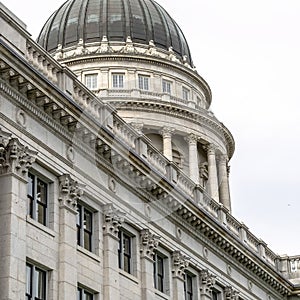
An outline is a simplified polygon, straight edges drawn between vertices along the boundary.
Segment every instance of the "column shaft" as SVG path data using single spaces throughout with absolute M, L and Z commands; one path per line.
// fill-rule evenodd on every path
M 197 138 L 194 134 L 190 134 L 187 139 L 189 147 L 189 173 L 191 180 L 192 180 L 196 183 L 199 184 L 199 170 L 198 159 L 197 142 Z
M 218 182 L 218 178 L 216 160 L 215 149 L 214 145 L 210 144 L 207 148 L 208 168 L 209 177 L 208 180 L 208 190 L 210 195 L 215 201 L 219 201 Z
M 225 155 L 221 155 L 218 162 L 219 178 L 219 193 L 220 201 L 231 213 L 231 204 L 230 195 L 229 184 L 227 168 L 227 158 Z

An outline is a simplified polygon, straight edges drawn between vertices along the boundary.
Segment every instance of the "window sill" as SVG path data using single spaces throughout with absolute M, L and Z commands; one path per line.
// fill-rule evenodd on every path
M 100 263 L 101 259 L 100 261 L 100 257 L 93 253 L 78 245 L 77 246 L 77 251 L 94 260 L 99 263 Z
M 43 225 L 30 217 L 28 214 L 26 217 L 26 222 L 31 225 L 35 227 L 49 235 L 54 238 L 55 236 L 55 232 L 49 228 L 44 225 Z
M 125 277 L 129 280 L 135 283 L 135 284 L 139 284 L 139 282 L 137 278 L 133 275 L 128 273 L 121 269 L 119 269 L 119 274 L 123 276 L 124 277 Z
M 170 299 L 169 295 L 166 294 L 157 290 L 155 290 L 155 295 L 159 296 L 162 300 L 163 299 L 169 300 Z

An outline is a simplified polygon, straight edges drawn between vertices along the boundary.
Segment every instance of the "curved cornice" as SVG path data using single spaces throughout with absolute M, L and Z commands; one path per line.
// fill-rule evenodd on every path
M 161 114 L 168 115 L 187 120 L 200 125 L 213 132 L 225 143 L 228 154 L 229 159 L 233 156 L 235 148 L 235 144 L 234 139 L 232 135 L 228 129 L 220 122 L 216 118 L 209 116 L 205 110 L 202 111 L 182 106 L 161 101 L 158 103 L 149 99 L 131 99 L 122 98 L 120 101 L 109 98 L 103 100 L 105 100 L 112 104 L 118 111 L 135 110 L 149 112 L 155 112 Z
M 194 70 L 189 67 L 177 62 L 153 56 L 150 56 L 142 53 L 134 54 L 126 54 L 117 52 L 112 54 L 100 54 L 92 53 L 72 56 L 61 59 L 59 59 L 60 62 L 66 64 L 67 66 L 78 65 L 84 65 L 92 62 L 94 63 L 106 61 L 107 62 L 112 61 L 123 62 L 126 67 L 129 61 L 136 62 L 140 62 L 163 67 L 167 68 L 176 72 L 182 72 L 189 78 L 201 87 L 201 88 L 209 107 L 211 105 L 212 97 L 211 90 L 207 82 Z

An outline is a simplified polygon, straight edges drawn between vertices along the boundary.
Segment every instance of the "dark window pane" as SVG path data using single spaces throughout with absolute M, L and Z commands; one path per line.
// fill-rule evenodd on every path
M 38 203 L 37 204 L 37 211 L 36 213 L 37 217 L 37 221 L 42 224 L 45 225 L 46 223 L 46 209 L 42 204 Z

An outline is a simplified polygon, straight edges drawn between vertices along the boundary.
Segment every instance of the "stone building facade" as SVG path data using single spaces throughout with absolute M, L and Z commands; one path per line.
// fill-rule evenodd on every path
M 228 162 L 234 153 L 234 141 L 230 132 L 209 110 L 211 94 L 208 84 L 195 70 L 187 43 L 179 27 L 163 8 L 151 0 L 101 1 L 69 0 L 46 23 L 36 43 L 32 40 L 24 24 L 0 3 L 0 250 L 0 299 L 82 299 L 105 300 L 126 299 L 213 300 L 296 299 L 300 293 L 300 257 L 278 256 L 231 214 Z

